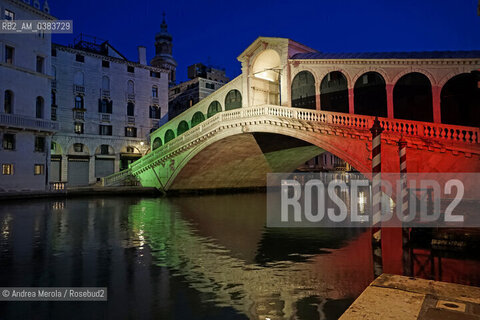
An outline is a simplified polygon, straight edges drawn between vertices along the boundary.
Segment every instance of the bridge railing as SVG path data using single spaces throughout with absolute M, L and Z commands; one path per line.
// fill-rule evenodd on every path
M 196 139 L 219 124 L 238 119 L 245 119 L 266 116 L 307 121 L 337 126 L 367 130 L 371 128 L 375 117 L 362 115 L 339 113 L 326 111 L 310 110 L 270 105 L 257 106 L 237 109 L 218 113 L 165 144 L 138 160 L 131 164 L 130 168 L 134 171 L 141 168 L 160 156 L 168 153 L 177 149 L 183 145 Z M 385 132 L 389 132 L 409 136 L 414 136 L 437 139 L 449 142 L 455 142 L 471 144 L 479 144 L 480 129 L 476 128 L 406 120 L 383 118 L 378 118 Z
M 101 178 L 101 182 L 102 186 L 114 186 L 122 183 L 127 179 L 132 176 L 132 173 L 130 168 L 123 170 L 108 176 Z

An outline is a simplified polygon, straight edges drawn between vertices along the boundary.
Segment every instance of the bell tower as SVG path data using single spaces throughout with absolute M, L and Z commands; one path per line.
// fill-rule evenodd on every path
M 150 63 L 152 66 L 159 67 L 169 70 L 169 85 L 175 85 L 176 77 L 176 69 L 177 63 L 172 55 L 172 47 L 173 47 L 171 34 L 168 33 L 167 29 L 167 25 L 165 19 L 165 13 L 163 13 L 163 19 L 160 32 L 155 35 L 155 55 Z

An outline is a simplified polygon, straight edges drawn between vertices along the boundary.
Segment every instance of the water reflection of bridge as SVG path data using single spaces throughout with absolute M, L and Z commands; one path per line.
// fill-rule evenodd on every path
M 55 201 L 41 201 L 28 204 L 2 204 L 0 212 L 0 250 L 1 284 L 15 286 L 109 286 L 109 305 L 70 305 L 66 308 L 58 305 L 44 305 L 34 313 L 66 315 L 73 309 L 86 316 L 101 312 L 111 317 L 144 316 L 155 315 L 162 319 L 172 311 L 171 303 L 185 305 L 178 302 L 180 282 L 196 290 L 188 289 L 199 293 L 201 303 L 230 308 L 253 318 L 287 319 L 291 316 L 308 312 L 332 316 L 344 308 L 372 281 L 372 263 L 369 233 L 350 229 L 315 229 L 305 230 L 265 229 L 265 199 L 263 195 L 243 195 L 161 199 L 107 199 Z M 414 273 L 419 276 L 468 284 L 480 285 L 480 258 L 474 251 L 463 257 L 448 255 L 444 249 L 434 251 L 435 267 L 442 266 L 442 274 L 432 273 L 428 260 L 418 254 L 429 251 L 428 247 L 415 249 Z M 401 231 L 394 229 L 385 229 L 383 241 L 384 272 L 402 274 Z M 29 307 L 13 313 L 0 307 L 2 315 L 23 315 L 28 319 L 34 310 Z M 190 296 L 187 302 L 191 311 L 196 310 Z
M 264 231 L 264 207 L 258 206 L 258 201 L 245 202 L 239 207 L 233 207 L 226 218 L 225 206 L 220 205 L 217 211 L 208 202 L 218 201 L 218 198 L 206 199 L 179 199 L 173 203 L 181 210 L 184 219 L 173 213 L 167 202 L 155 200 L 145 200 L 131 208 L 130 223 L 134 231 L 141 235 L 150 246 L 156 263 L 171 268 L 187 279 L 192 287 L 212 297 L 216 304 L 235 307 L 238 311 L 256 318 L 263 319 L 268 316 L 278 319 L 288 319 L 295 314 L 297 302 L 312 296 L 318 296 L 320 301 L 350 299 L 356 297 L 372 279 L 370 259 L 366 259 L 369 255 L 368 234 L 359 235 L 363 240 L 350 241 L 358 236 L 359 232 L 348 230 L 315 230 L 305 236 L 305 232 L 296 234 L 291 230 L 281 231 Z M 232 200 L 226 197 L 225 204 Z M 309 244 L 307 248 L 301 246 Z

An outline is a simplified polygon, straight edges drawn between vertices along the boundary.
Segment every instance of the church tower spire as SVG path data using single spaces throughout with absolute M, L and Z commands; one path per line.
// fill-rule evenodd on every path
M 177 63 L 172 55 L 172 50 L 173 46 L 172 41 L 173 39 L 170 33 L 168 33 L 168 26 L 165 19 L 165 13 L 163 13 L 163 19 L 160 28 L 160 32 L 155 35 L 155 55 L 150 63 L 152 66 L 164 68 L 169 70 L 169 85 L 174 85 L 176 80 L 176 69 Z

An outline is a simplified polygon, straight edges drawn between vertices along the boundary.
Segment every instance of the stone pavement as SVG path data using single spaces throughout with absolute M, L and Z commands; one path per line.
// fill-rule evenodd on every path
M 391 319 L 406 320 L 480 320 L 480 288 L 468 286 L 387 274 L 383 274 L 372 282 L 342 316 L 340 320 L 362 319 L 375 320 Z

